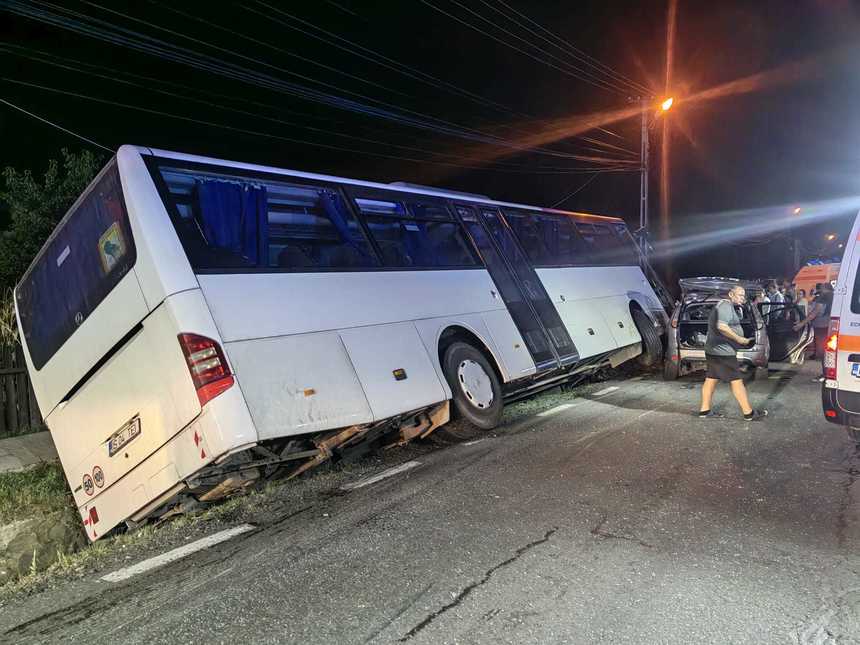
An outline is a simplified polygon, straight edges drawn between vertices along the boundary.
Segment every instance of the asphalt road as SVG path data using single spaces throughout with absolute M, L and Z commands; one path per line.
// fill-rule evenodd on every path
M 290 492 L 255 515 L 255 530 L 155 571 L 117 584 L 97 580 L 107 569 L 7 603 L 0 611 L 0 639 L 11 642 L 148 643 L 239 643 L 860 643 L 860 454 L 841 429 L 822 420 L 818 385 L 811 382 L 815 365 L 801 369 L 774 370 L 751 386 L 753 402 L 767 407 L 772 415 L 763 423 L 744 423 L 725 386 L 718 389 L 717 404 L 728 416 L 719 420 L 695 419 L 700 376 L 668 384 L 655 377 L 606 383 L 570 393 L 544 396 L 513 409 L 504 428 L 471 441 L 389 452 L 383 464 L 318 476 L 284 487 Z M 395 477 L 346 493 L 339 486 L 406 459 L 421 464 Z M 553 414 L 535 416 L 562 403 L 573 405 Z

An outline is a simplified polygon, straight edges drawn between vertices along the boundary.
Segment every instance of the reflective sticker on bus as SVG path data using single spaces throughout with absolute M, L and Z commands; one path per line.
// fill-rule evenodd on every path
M 91 496 L 94 492 L 94 483 L 91 475 L 87 473 L 83 477 L 83 488 L 86 495 Z
M 104 486 L 105 480 L 104 476 L 103 471 L 100 466 L 95 466 L 92 474 L 95 485 L 100 488 Z
M 103 269 L 106 275 L 119 263 L 126 253 L 127 247 L 123 234 L 120 228 L 119 222 L 114 222 L 99 239 L 99 250 Z
M 70 247 L 67 245 L 57 258 L 56 263 L 57 267 L 60 267 L 70 254 Z

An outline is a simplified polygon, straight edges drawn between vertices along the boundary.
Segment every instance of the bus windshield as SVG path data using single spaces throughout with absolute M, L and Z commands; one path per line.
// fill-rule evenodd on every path
M 118 171 L 114 162 L 69 211 L 18 285 L 16 295 L 20 323 L 34 367 L 39 370 L 72 335 L 134 264 L 136 253 L 130 229 Z

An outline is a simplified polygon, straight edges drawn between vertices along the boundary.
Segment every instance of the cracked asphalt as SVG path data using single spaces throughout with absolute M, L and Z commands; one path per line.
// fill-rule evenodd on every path
M 652 375 L 547 395 L 514 406 L 498 431 L 411 449 L 393 450 L 355 470 L 312 477 L 283 487 L 291 493 L 251 517 L 258 529 L 158 570 L 115 585 L 98 580 L 110 567 L 7 602 L 0 611 L 0 640 L 12 642 L 236 643 L 860 643 L 860 454 L 841 429 L 823 421 L 814 365 L 776 368 L 750 386 L 754 404 L 769 408 L 771 416 L 762 423 L 744 423 L 725 385 L 718 389 L 715 408 L 725 411 L 726 419 L 695 419 L 701 373 L 669 384 Z M 340 485 L 410 458 L 421 466 L 370 486 L 343 493 Z M 563 403 L 573 404 L 555 414 L 535 416 Z

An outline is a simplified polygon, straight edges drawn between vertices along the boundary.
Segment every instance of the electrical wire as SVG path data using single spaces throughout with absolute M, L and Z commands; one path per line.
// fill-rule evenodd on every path
M 318 35 L 274 17 L 269 13 L 265 13 L 246 5 L 239 5 L 244 9 L 283 26 L 342 50 L 413 79 L 441 90 L 448 91 L 482 105 L 514 116 L 534 119 L 534 116 L 517 111 L 497 102 L 485 98 L 422 71 L 343 37 L 328 31 L 310 22 L 261 0 L 257 0 L 257 3 L 278 14 L 325 34 L 328 38 Z M 611 135 L 622 139 L 624 138 L 604 128 L 597 128 Z M 366 51 L 370 56 L 361 53 Z M 570 138 L 581 138 L 578 135 Z
M 343 133 L 268 116 L 216 103 L 179 93 L 119 78 L 120 72 L 83 63 L 89 67 L 102 70 L 109 73 L 102 74 L 77 68 L 58 62 L 30 56 L 23 57 L 67 70 L 105 80 L 126 85 L 176 98 L 201 104 L 211 108 L 227 111 L 271 122 L 300 128 L 317 133 L 354 140 L 356 141 L 416 152 L 423 152 L 434 156 L 464 159 L 462 155 L 447 154 L 413 146 L 407 146 L 365 137 Z M 610 164 L 608 160 L 585 156 L 581 156 L 582 161 L 602 162 L 612 165 L 624 164 L 626 160 L 615 160 Z M 526 171 L 528 167 L 522 165 L 493 162 L 500 168 L 517 168 Z M 551 170 L 568 171 L 567 167 L 550 167 L 542 166 L 539 170 Z M 143 77 L 148 80 L 158 82 L 155 78 Z M 5 51 L 4 47 L 0 44 L 0 51 Z M 13 56 L 22 54 L 12 51 Z
M 45 118 L 31 112 L 5 99 L 0 98 L 0 102 L 41 122 L 51 126 L 63 132 L 83 141 L 113 154 L 115 151 L 93 140 L 55 123 Z
M 617 89 L 605 84 L 595 82 L 590 80 L 586 77 L 559 66 L 549 61 L 544 60 L 521 48 L 516 46 L 457 16 L 433 4 L 427 0 L 420 0 L 423 4 L 461 24 L 493 40 L 538 62 L 554 69 L 576 79 L 587 83 L 600 89 L 621 94 L 626 95 L 625 91 Z
M 476 170 L 485 170 L 497 172 L 508 172 L 518 174 L 539 174 L 554 175 L 585 174 L 594 172 L 594 168 L 573 168 L 562 171 L 518 170 L 485 167 L 386 154 L 295 138 L 203 120 L 144 107 L 100 98 L 5 77 L 0 77 L 0 80 L 15 84 L 82 99 L 98 103 L 116 106 L 165 117 L 260 137 L 275 139 L 311 146 L 395 160 L 425 163 Z M 629 168 L 622 166 L 603 169 L 603 172 L 632 172 Z
M 593 175 L 580 186 L 572 192 L 567 195 L 552 205 L 550 208 L 556 208 L 563 203 L 580 192 L 596 179 L 598 175 L 602 174 L 602 171 L 596 171 Z
M 572 56 L 596 69 L 603 69 L 605 72 L 614 76 L 620 81 L 628 85 L 632 88 L 647 95 L 651 95 L 651 90 L 646 86 L 624 75 L 573 45 L 568 41 L 540 24 L 523 13 L 512 7 L 508 3 L 503 0 L 496 0 L 502 5 L 512 12 L 518 15 L 565 46 Z
M 21 15 L 116 44 L 217 74 L 340 109 L 386 119 L 406 125 L 523 152 L 535 152 L 564 158 L 569 154 L 541 148 L 529 148 L 471 128 L 464 128 L 455 124 L 410 110 L 403 110 L 406 114 L 398 113 L 396 107 L 379 100 L 359 95 L 375 103 L 394 108 L 394 111 L 379 107 L 371 106 L 292 83 L 204 54 L 176 45 L 94 18 L 44 2 L 39 5 L 53 7 L 63 12 L 83 17 L 93 22 L 96 26 L 27 6 L 20 2 L 8 2 L 10 10 Z M 231 53 L 230 50 L 213 45 L 217 49 Z M 108 29 L 97 29 L 98 24 L 105 25 Z M 236 55 L 248 59 L 255 60 L 241 54 Z M 188 37 L 205 45 L 210 44 Z
M 486 23 L 532 48 L 551 59 L 583 75 L 583 78 L 579 79 L 593 84 L 595 83 L 612 88 L 626 95 L 629 94 L 629 89 L 627 89 L 616 81 L 612 79 L 601 78 L 590 72 L 553 54 L 547 50 L 531 41 L 524 38 L 514 33 L 463 4 L 457 0 L 451 0 L 449 1 Z M 494 7 L 481 0 L 482 3 L 497 11 Z M 524 27 L 519 22 L 513 21 L 518 27 Z

